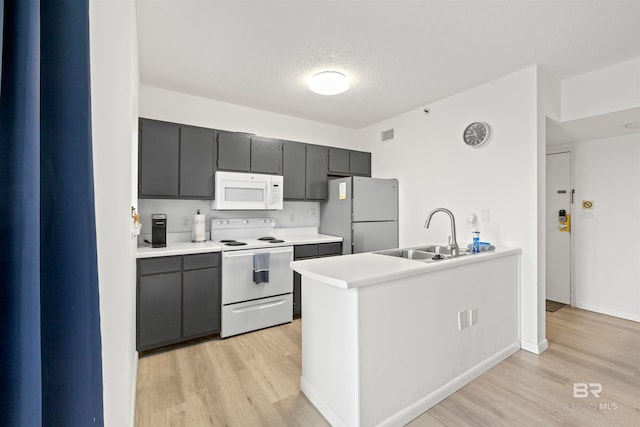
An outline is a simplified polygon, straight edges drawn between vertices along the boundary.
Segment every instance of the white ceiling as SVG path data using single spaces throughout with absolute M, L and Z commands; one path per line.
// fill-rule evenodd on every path
M 537 63 L 557 78 L 562 79 L 640 56 L 640 0 L 415 0 L 411 1 L 341 0 L 136 0 L 141 83 L 227 102 L 351 128 L 358 129 L 530 66 Z M 343 71 L 351 77 L 352 85 L 347 93 L 330 97 L 313 94 L 306 88 L 306 78 L 324 69 Z

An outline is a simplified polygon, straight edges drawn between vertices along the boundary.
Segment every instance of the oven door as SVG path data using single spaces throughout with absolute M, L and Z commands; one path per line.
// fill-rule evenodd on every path
M 293 258 L 293 246 L 248 250 L 227 251 L 222 253 L 222 301 L 223 305 L 235 303 L 289 293 L 293 292 L 293 275 L 289 264 Z M 269 278 L 267 283 L 255 284 L 253 278 L 253 265 L 254 254 L 269 253 Z

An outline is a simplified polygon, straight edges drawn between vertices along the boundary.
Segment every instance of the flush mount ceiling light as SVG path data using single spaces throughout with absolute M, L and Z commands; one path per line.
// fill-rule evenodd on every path
M 347 76 L 337 71 L 324 71 L 319 73 L 318 73 L 309 78 L 308 85 L 309 89 L 315 93 L 323 95 L 334 95 L 342 93 L 349 89 L 349 80 Z

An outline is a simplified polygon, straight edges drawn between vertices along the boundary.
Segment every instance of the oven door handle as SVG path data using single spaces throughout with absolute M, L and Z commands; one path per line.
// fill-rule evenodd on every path
M 285 298 L 280 300 L 267 303 L 260 303 L 247 306 L 241 308 L 233 309 L 234 314 L 235 313 L 239 313 L 243 312 L 269 308 L 280 305 L 284 304 L 286 302 Z

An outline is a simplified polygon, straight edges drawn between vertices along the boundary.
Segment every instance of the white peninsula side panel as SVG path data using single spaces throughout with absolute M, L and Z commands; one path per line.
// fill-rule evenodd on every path
M 336 271 L 379 259 L 383 255 L 361 254 L 371 259 L 351 255 L 322 260 L 314 265 L 311 260 L 292 263 L 293 268 L 302 274 L 302 309 L 304 316 L 302 327 L 302 368 L 301 389 L 333 426 L 393 426 L 405 424 L 519 349 L 519 289 L 520 259 L 519 250 L 448 263 L 444 262 L 418 271 L 414 269 L 416 260 L 397 260 L 406 264 L 411 274 L 399 272 L 397 279 L 367 280 L 370 284 L 350 287 L 348 281 L 338 287 L 336 277 L 323 278 L 319 271 L 329 271 L 327 263 L 334 262 Z M 477 310 L 477 323 L 459 330 L 459 313 L 463 310 L 468 320 L 471 310 Z

